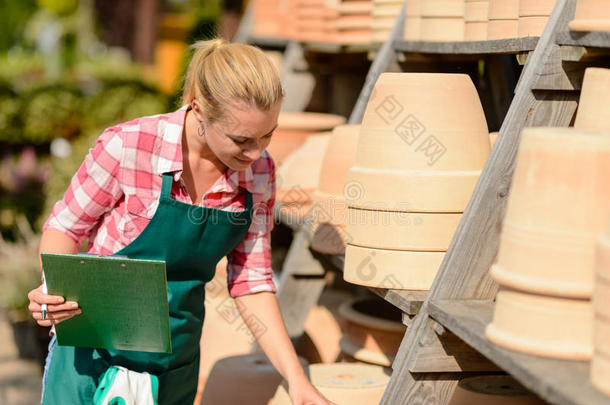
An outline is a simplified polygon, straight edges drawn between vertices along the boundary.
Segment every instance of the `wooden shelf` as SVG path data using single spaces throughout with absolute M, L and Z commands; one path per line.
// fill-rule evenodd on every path
M 533 356 L 508 350 L 495 345 L 485 338 L 485 327 L 492 320 L 494 304 L 490 301 L 472 300 L 440 300 L 430 302 L 428 308 L 430 316 L 500 367 L 512 375 L 524 385 L 544 399 L 554 404 L 563 405 L 608 405 L 610 401 L 608 397 L 597 391 L 591 384 L 589 378 L 589 362 L 560 360 Z
M 250 36 L 248 39 L 248 43 L 264 48 L 284 49 L 289 44 L 289 40 L 285 38 L 270 37 L 254 36 Z
M 400 52 L 409 53 L 440 54 L 455 55 L 472 55 L 495 54 L 512 54 L 534 50 L 538 41 L 538 37 L 520 38 L 484 41 L 437 42 L 415 41 L 395 41 L 394 46 L 395 50 Z
M 320 53 L 335 54 L 356 53 L 367 53 L 371 48 L 371 44 L 364 44 L 346 45 L 333 43 L 319 42 L 304 42 L 303 45 L 305 51 L 315 52 Z
M 610 32 L 601 31 L 583 32 L 578 32 L 567 31 L 563 32 L 558 32 L 556 36 L 556 43 L 565 46 L 579 46 L 591 48 L 610 48 Z

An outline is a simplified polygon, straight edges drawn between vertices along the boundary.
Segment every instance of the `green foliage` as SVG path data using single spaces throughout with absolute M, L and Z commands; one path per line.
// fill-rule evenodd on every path
M 0 54 L 7 51 L 20 43 L 26 23 L 36 9 L 36 0 L 2 0 L 0 3 Z

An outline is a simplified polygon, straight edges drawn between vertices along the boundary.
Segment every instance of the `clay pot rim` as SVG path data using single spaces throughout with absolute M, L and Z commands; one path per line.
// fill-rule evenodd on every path
M 610 20 L 606 19 L 580 19 L 576 20 L 573 20 L 569 23 L 568 27 L 570 31 L 588 32 L 591 31 L 610 31 Z
M 331 129 L 346 122 L 345 118 L 339 115 L 322 113 L 306 112 L 281 112 L 278 118 L 278 129 L 291 129 L 306 130 L 323 131 Z
M 329 370 L 338 369 L 337 371 L 343 374 L 351 372 L 360 373 L 364 376 L 375 378 L 376 375 L 384 379 L 378 384 L 373 384 L 367 385 L 365 389 L 369 387 L 373 388 L 377 388 L 388 385 L 391 371 L 381 365 L 344 362 L 339 362 L 337 363 L 324 364 L 318 363 L 308 365 L 310 377 L 315 386 L 334 389 L 341 388 L 341 386 L 327 384 L 322 381 L 318 381 L 316 369 Z M 344 388 L 350 388 L 348 386 Z
M 395 356 L 391 356 L 386 353 L 376 352 L 361 347 L 353 343 L 345 334 L 340 338 L 339 344 L 341 351 L 349 355 L 357 360 L 381 366 L 391 366 Z
M 352 299 L 341 304 L 338 309 L 340 315 L 351 323 L 362 325 L 369 328 L 380 330 L 386 332 L 395 332 L 397 333 L 406 331 L 406 326 L 399 322 L 395 322 L 371 316 L 357 311 L 353 309 L 352 305 L 363 300 L 361 299 Z
M 543 138 L 543 142 L 548 142 L 548 138 L 572 140 L 575 145 L 585 146 L 585 145 L 593 147 L 597 149 L 599 145 L 588 145 L 583 142 L 584 138 L 590 141 L 608 140 L 608 129 L 593 129 L 570 127 L 527 127 L 522 130 L 521 136 L 526 134 L 530 137 Z M 552 142 L 547 145 L 550 148 L 556 145 L 556 144 Z M 561 145 L 562 150 L 565 146 Z

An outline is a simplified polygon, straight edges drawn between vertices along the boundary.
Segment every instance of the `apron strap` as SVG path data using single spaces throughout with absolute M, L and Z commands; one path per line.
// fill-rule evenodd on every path
M 170 199 L 171 195 L 171 191 L 173 182 L 173 172 L 168 172 L 163 174 L 162 182 L 161 199 Z
M 252 195 L 248 190 L 244 188 L 243 190 L 245 191 L 246 195 L 246 206 L 245 211 L 251 211 L 251 210 L 253 206 L 253 200 Z

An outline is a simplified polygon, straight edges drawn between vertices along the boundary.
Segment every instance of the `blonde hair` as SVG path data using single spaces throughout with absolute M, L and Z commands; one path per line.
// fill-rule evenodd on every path
M 280 80 L 278 71 L 269 58 L 259 49 L 253 46 L 236 43 L 230 43 L 222 39 L 195 42 L 192 46 L 195 51 L 187 70 L 183 92 L 182 105 L 189 104 L 196 98 L 207 119 L 214 121 L 222 118 L 226 107 L 237 100 L 243 101 L 260 109 L 266 111 L 282 99 L 284 95 Z

